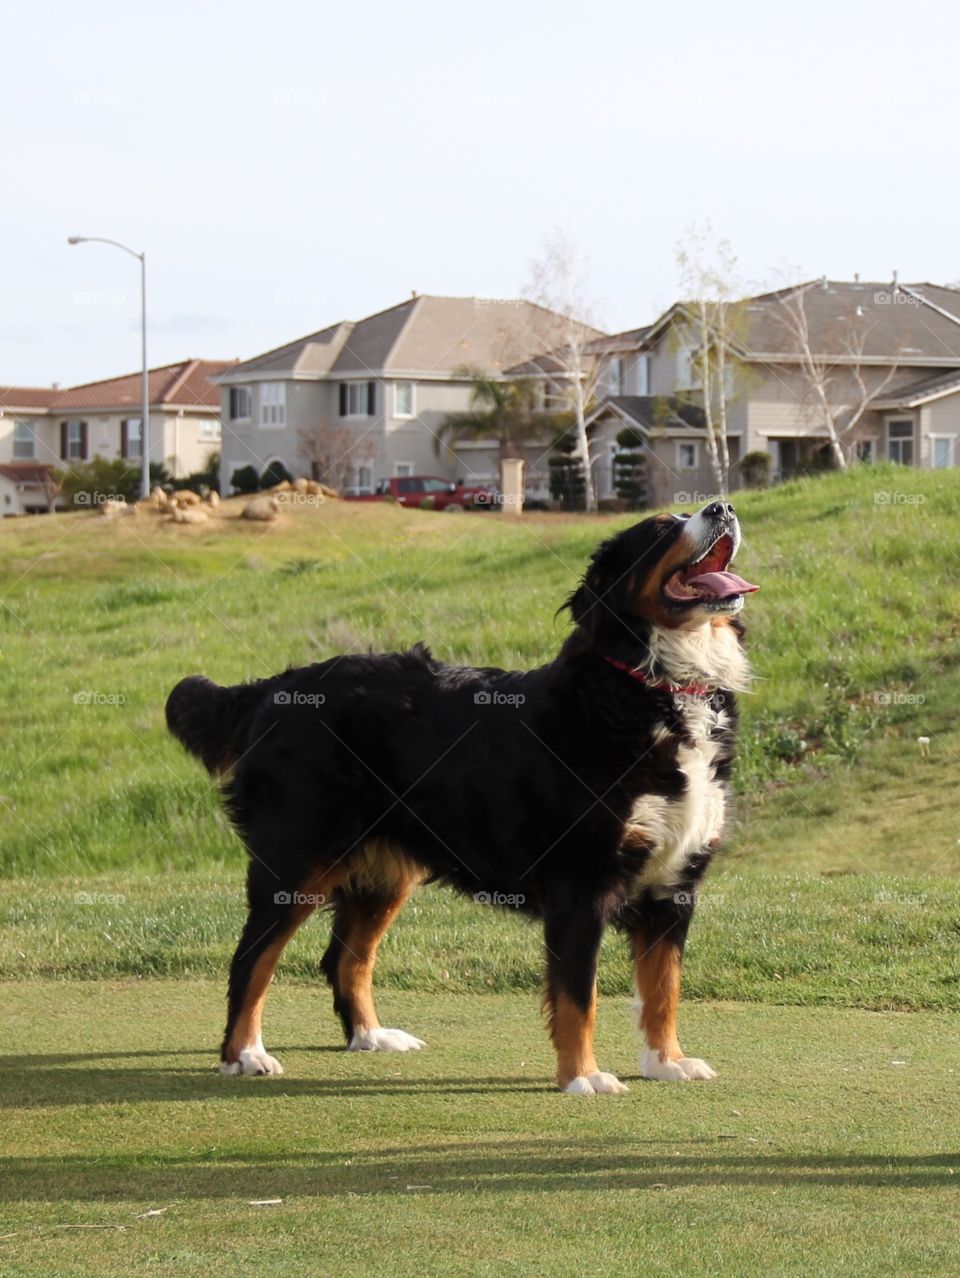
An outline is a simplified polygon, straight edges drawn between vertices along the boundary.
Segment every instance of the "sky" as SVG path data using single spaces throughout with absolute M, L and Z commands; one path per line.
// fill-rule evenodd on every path
M 67 246 L 69 234 L 112 237 L 147 253 L 150 362 L 247 357 L 341 319 L 358 319 L 417 293 L 517 297 L 546 235 L 559 226 L 587 260 L 585 290 L 598 325 L 612 332 L 649 322 L 678 295 L 676 247 L 689 225 L 708 223 L 733 246 L 746 285 L 818 276 L 946 282 L 960 280 L 957 63 L 960 9 L 948 3 L 701 3 L 647 6 L 634 0 L 458 5 L 427 0 L 349 5 L 299 1 L 154 4 L 34 2 L 5 10 L 0 140 L 5 182 L 0 207 L 0 385 L 68 385 L 129 372 L 139 366 L 139 264 L 106 245 Z

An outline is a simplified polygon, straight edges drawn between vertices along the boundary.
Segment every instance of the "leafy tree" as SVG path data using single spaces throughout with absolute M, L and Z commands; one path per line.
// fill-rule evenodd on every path
M 439 455 L 442 447 L 455 456 L 457 444 L 467 440 L 489 440 L 497 444 L 499 460 L 521 455 L 523 445 L 547 440 L 556 429 L 560 419 L 559 415 L 536 409 L 536 386 L 529 378 L 502 382 L 475 369 L 461 368 L 456 375 L 471 381 L 470 410 L 447 415 L 434 435 L 434 452 Z

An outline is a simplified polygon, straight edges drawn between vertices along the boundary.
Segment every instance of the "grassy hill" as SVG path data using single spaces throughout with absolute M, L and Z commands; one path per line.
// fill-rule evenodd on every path
M 85 514 L 7 522 L 0 527 L 0 715 L 5 728 L 0 745 L 0 866 L 8 878 L 3 971 L 86 973 L 218 971 L 236 931 L 243 856 L 206 778 L 163 729 L 162 708 L 167 691 L 182 675 L 199 670 L 232 683 L 353 649 L 402 647 L 424 638 L 443 659 L 524 667 L 550 659 L 568 625 L 554 614 L 598 540 L 631 520 L 535 516 L 516 522 L 495 515 L 453 516 L 356 503 L 292 508 L 274 528 L 245 524 L 230 501 L 210 525 L 193 529 L 142 518 L 108 522 Z M 943 967 L 944 941 L 954 953 L 960 909 L 960 824 L 955 803 L 960 695 L 960 475 L 876 467 L 737 497 L 745 538 L 739 564 L 763 588 L 746 610 L 757 683 L 745 706 L 737 820 L 696 929 L 713 962 L 696 992 L 885 1005 L 955 1005 L 960 985 Z M 427 892 L 405 920 L 401 951 L 386 950 L 383 978 L 403 986 L 431 979 L 444 988 L 527 988 L 540 978 L 536 935 L 509 918 L 491 927 L 469 903 L 436 907 Z M 830 958 L 839 933 L 851 947 L 854 983 L 863 964 L 874 976 L 859 990 Z M 312 944 L 290 952 L 293 972 L 315 961 Z M 504 957 L 501 930 L 516 929 L 517 943 Z M 95 883 L 92 903 L 77 905 L 75 895 Z M 626 968 L 613 965 L 612 988 L 627 982 Z

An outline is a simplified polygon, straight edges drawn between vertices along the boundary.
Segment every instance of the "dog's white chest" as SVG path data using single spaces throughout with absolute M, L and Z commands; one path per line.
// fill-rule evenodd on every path
M 636 885 L 636 891 L 649 891 L 656 895 L 668 895 L 682 882 L 684 870 L 691 857 L 721 835 L 725 814 L 725 797 L 723 785 L 714 778 L 714 763 L 719 744 L 710 739 L 712 730 L 723 726 L 724 711 L 715 712 L 706 704 L 697 703 L 684 709 L 684 719 L 693 739 L 693 744 L 678 746 L 677 765 L 687 778 L 683 794 L 675 798 L 653 795 L 642 796 L 635 804 L 629 820 L 630 825 L 639 827 L 652 845 L 652 851 Z

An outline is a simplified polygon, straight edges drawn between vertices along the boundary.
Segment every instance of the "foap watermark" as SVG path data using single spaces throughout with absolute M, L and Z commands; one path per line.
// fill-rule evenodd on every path
M 875 305 L 907 306 L 920 307 L 920 299 L 898 289 L 891 291 L 881 291 L 874 294 L 873 299 Z
M 297 691 L 276 691 L 273 698 L 274 704 L 280 706 L 308 706 L 316 708 L 325 705 L 326 697 L 321 693 L 305 693 Z
M 526 697 L 522 694 L 483 690 L 474 693 L 474 704 L 485 706 L 491 705 L 519 707 L 525 703 Z
M 874 690 L 873 697 L 874 704 L 878 706 L 920 706 L 926 703 L 926 695 L 918 693 L 909 693 L 896 690 L 881 690 Z
M 521 506 L 523 501 L 523 495 L 514 493 L 506 494 L 498 491 L 480 490 L 474 496 L 473 501 L 475 506 L 493 507 L 498 506 L 502 507 Z
M 123 706 L 127 700 L 123 693 L 109 693 L 97 690 L 82 690 L 73 694 L 73 701 L 74 705 L 115 706 Z
M 127 100 L 125 95 L 117 92 L 89 91 L 79 91 L 74 94 L 74 103 L 78 106 L 108 107 L 116 109 L 121 108 Z
M 273 300 L 275 305 L 286 306 L 305 306 L 318 307 L 324 302 L 324 296 L 318 292 L 309 292 L 297 290 L 280 290 L 274 293 Z
M 722 494 L 714 493 L 707 493 L 696 491 L 679 490 L 673 494 L 673 503 L 680 504 L 690 504 L 703 505 L 718 500 L 726 501 L 726 499 Z
M 97 491 L 79 491 L 74 494 L 73 500 L 76 505 L 93 507 L 113 503 L 126 505 L 126 497 L 119 493 L 104 493 Z
M 82 290 L 73 295 L 74 304 L 86 306 L 109 306 L 118 308 L 124 305 L 127 299 L 124 293 L 104 292 L 93 290 Z
M 321 506 L 325 504 L 327 498 L 321 493 L 317 493 L 294 491 L 287 491 L 274 494 L 282 505 L 299 506 Z
M 919 506 L 925 504 L 926 498 L 924 494 L 915 492 L 907 492 L 895 490 L 879 490 L 874 493 L 873 501 L 875 506 Z
M 699 892 L 688 890 L 674 892 L 673 899 L 675 904 L 683 906 L 695 906 L 699 908 L 724 905 L 725 894 L 713 892 Z
M 519 908 L 523 906 L 526 899 L 524 894 L 480 891 L 472 895 L 474 902 L 483 905 L 492 905 L 513 908 Z
M 300 891 L 289 892 L 285 891 L 279 891 L 274 894 L 274 903 L 280 905 L 309 906 L 323 906 L 326 902 L 326 896 L 321 893 L 307 893 Z
M 121 905 L 125 903 L 126 895 L 119 893 L 93 892 L 82 892 L 74 893 L 73 904 L 86 906 L 95 905 Z
M 873 899 L 876 904 L 891 904 L 919 908 L 926 904 L 929 896 L 925 893 L 908 894 L 882 890 L 876 892 Z

